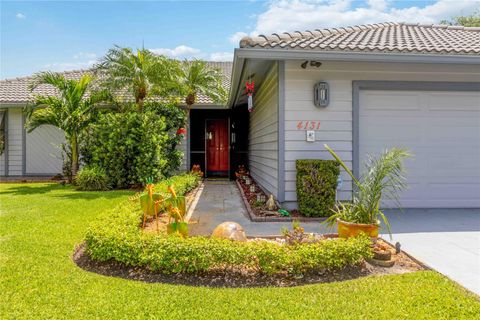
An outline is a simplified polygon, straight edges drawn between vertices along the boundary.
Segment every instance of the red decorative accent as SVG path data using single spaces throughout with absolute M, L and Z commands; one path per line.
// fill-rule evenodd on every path
M 180 128 L 179 128 L 176 133 L 178 135 L 186 135 L 187 131 L 186 128 L 182 128 L 184 127 Z
M 246 82 L 245 89 L 246 87 L 246 94 L 250 96 L 254 93 L 254 81 L 250 81 L 252 82 Z

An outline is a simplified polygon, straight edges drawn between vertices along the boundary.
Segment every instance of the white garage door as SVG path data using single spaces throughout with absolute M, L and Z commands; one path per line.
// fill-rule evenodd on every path
M 480 207 L 480 92 L 412 91 L 362 90 L 360 94 L 359 127 L 359 141 L 360 173 L 362 171 L 366 154 L 377 154 L 383 150 L 395 146 L 408 148 L 415 157 L 406 162 L 409 189 L 401 196 L 402 207 L 413 208 L 455 208 Z

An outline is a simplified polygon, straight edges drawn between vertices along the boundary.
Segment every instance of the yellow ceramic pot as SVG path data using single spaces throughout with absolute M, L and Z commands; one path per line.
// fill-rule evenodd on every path
M 364 224 L 354 223 L 343 221 L 337 218 L 338 232 L 340 238 L 345 238 L 354 237 L 360 234 L 360 233 L 364 233 L 373 238 L 377 238 L 379 230 L 379 224 Z

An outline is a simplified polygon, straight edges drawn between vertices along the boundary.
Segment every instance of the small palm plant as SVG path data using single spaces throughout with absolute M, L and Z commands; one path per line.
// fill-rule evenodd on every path
M 337 219 L 353 223 L 379 225 L 381 217 L 390 234 L 391 231 L 389 222 L 387 218 L 380 208 L 382 198 L 391 200 L 398 206 L 400 206 L 399 197 L 399 193 L 406 188 L 406 184 L 404 174 L 404 160 L 412 155 L 406 150 L 401 148 L 394 148 L 384 151 L 380 156 L 376 158 L 368 156 L 365 173 L 361 180 L 357 179 L 346 165 L 334 151 L 327 144 L 325 147 L 351 177 L 356 187 L 351 202 L 348 203 L 338 204 L 333 214 L 327 221 L 331 226 L 335 223 Z
M 96 70 L 102 74 L 102 85 L 112 92 L 122 94 L 127 93 L 133 95 L 138 111 L 142 112 L 145 99 L 151 96 L 159 96 L 163 97 L 177 89 L 176 78 L 180 72 L 178 61 L 157 55 L 146 49 L 138 49 L 135 51 L 130 48 L 125 48 L 116 46 L 109 50 L 96 67 Z
M 88 74 L 83 75 L 79 80 L 71 80 L 67 79 L 61 74 L 49 72 L 43 72 L 35 75 L 30 85 L 30 90 L 33 92 L 39 85 L 49 85 L 57 89 L 58 95 L 52 96 L 35 95 L 33 101 L 25 109 L 26 117 L 27 121 L 26 126 L 28 133 L 42 125 L 53 125 L 64 131 L 71 150 L 71 161 L 70 165 L 71 171 L 70 177 L 75 177 L 79 166 L 78 136 L 94 121 L 98 107 L 104 102 L 109 100 L 110 96 L 106 91 L 95 91 L 93 85 L 94 78 Z
M 222 75 L 220 71 L 214 68 L 209 67 L 205 61 L 199 60 L 193 60 L 191 61 L 184 61 L 181 66 L 180 80 L 181 90 L 185 97 L 185 103 L 189 109 L 195 104 L 198 94 L 202 94 L 210 98 L 217 103 L 223 103 L 226 99 L 227 93 L 222 84 Z

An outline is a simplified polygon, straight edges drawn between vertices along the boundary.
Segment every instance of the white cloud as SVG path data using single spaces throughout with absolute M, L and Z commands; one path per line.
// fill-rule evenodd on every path
M 210 54 L 209 60 L 212 61 L 233 61 L 233 51 L 231 52 L 215 52 Z
M 98 56 L 94 53 L 84 52 L 78 52 L 72 57 L 75 59 L 96 59 L 97 57 Z
M 250 35 L 278 33 L 288 31 L 321 29 L 325 28 L 384 22 L 408 22 L 432 24 L 437 23 L 444 19 L 448 19 L 454 16 L 471 13 L 480 6 L 480 0 L 439 0 L 435 3 L 420 7 L 415 5 L 404 8 L 396 8 L 392 6 L 392 2 L 387 0 L 368 0 L 364 6 L 353 6 L 353 0 L 333 0 L 329 1 L 321 0 L 283 0 L 271 2 L 268 6 L 267 10 L 257 16 L 256 25 Z M 229 38 L 232 39 L 242 32 L 237 32 Z
M 200 53 L 201 51 L 198 49 L 193 48 L 185 45 L 181 45 L 179 46 L 178 46 L 173 49 L 168 48 L 164 48 L 148 49 L 152 52 L 159 55 L 164 55 L 173 58 L 190 58 L 194 57 Z
M 229 37 L 229 40 L 232 44 L 237 45 L 239 44 L 240 40 L 244 37 L 248 35 L 247 33 L 243 32 L 237 32 L 235 33 Z
M 25 19 L 26 17 L 26 15 L 24 14 L 19 12 L 19 13 L 16 14 L 16 18 L 19 19 Z

